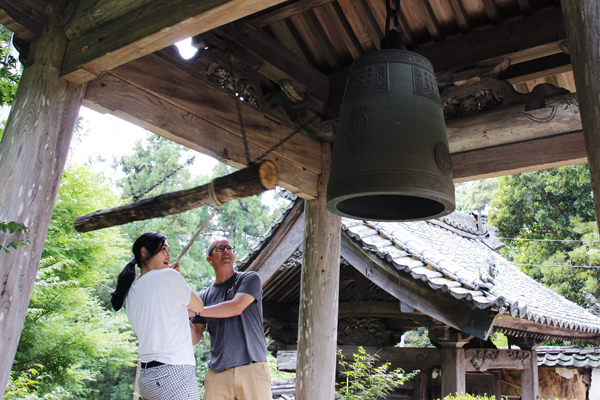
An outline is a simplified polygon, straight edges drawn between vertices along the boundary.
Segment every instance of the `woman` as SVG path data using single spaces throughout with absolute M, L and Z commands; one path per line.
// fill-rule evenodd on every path
M 139 342 L 138 351 L 141 361 L 141 368 L 139 380 L 140 394 L 144 400 L 178 399 L 200 399 L 195 372 L 195 359 L 192 346 L 191 328 L 188 317 L 188 308 L 197 313 L 203 311 L 203 303 L 174 268 L 179 268 L 178 264 L 170 266 L 170 248 L 164 235 L 153 233 L 145 233 L 136 240 L 133 246 L 134 257 L 119 275 L 116 291 L 112 293 L 111 302 L 115 310 L 119 310 L 126 299 L 126 313 Z M 140 277 L 136 280 L 135 264 L 139 266 L 141 271 Z

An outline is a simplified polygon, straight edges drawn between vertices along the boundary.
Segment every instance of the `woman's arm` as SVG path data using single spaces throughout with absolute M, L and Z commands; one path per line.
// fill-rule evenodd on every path
M 194 311 L 199 313 L 203 311 L 204 309 L 204 305 L 201 299 L 192 291 L 190 297 L 189 303 L 188 304 L 188 308 Z

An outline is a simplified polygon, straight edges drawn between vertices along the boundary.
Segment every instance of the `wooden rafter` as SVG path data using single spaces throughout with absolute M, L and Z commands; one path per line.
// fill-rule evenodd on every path
M 460 36 L 452 38 L 430 45 L 416 48 L 414 51 L 426 57 L 433 65 L 436 72 L 446 71 L 469 66 L 481 61 L 503 57 L 511 58 L 513 65 L 515 61 L 515 55 L 519 57 L 518 61 L 525 61 L 543 55 L 557 53 L 561 51 L 559 46 L 560 42 L 566 39 L 566 31 L 560 7 L 545 12 L 541 12 L 524 18 L 518 19 Z M 547 29 L 550 25 L 554 29 Z M 524 52 L 528 54 L 518 54 Z

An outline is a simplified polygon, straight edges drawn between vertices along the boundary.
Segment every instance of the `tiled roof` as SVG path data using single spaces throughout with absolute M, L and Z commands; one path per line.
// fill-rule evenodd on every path
M 500 313 L 508 313 L 512 316 L 563 328 L 593 333 L 600 333 L 600 319 L 578 305 L 568 300 L 542 285 L 521 271 L 493 250 L 499 246 L 492 227 L 477 227 L 475 216 L 456 212 L 440 219 L 411 222 L 366 222 L 343 218 L 342 227 L 351 237 L 398 269 L 409 273 L 413 278 L 425 281 L 434 289 L 446 291 L 456 298 L 468 300 L 480 308 L 498 307 Z
M 424 221 L 402 222 L 373 222 L 342 218 L 342 229 L 366 251 L 370 251 L 397 269 L 427 283 L 432 289 L 447 292 L 456 298 L 470 302 L 482 309 L 495 307 L 500 313 L 542 324 L 600 335 L 600 318 L 542 285 L 518 269 L 495 251 L 502 246 L 496 236 L 496 227 L 478 225 L 476 215 L 456 212 L 442 218 Z M 273 232 L 292 207 L 293 203 L 284 209 L 279 220 L 274 222 L 270 230 L 252 250 L 252 254 L 261 250 L 262 244 Z M 241 266 L 250 260 L 249 254 L 237 263 Z
M 595 347 L 593 348 L 581 348 L 573 346 L 540 346 L 536 349 L 537 353 L 537 362 L 539 367 L 551 367 L 592 368 L 600 368 L 600 349 Z

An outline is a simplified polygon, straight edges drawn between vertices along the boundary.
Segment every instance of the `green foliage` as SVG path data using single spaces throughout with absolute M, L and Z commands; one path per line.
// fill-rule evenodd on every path
M 12 221 L 6 223 L 0 222 L 0 231 L 5 234 L 8 232 L 9 234 L 22 233 L 27 233 L 28 229 L 25 225 Z M 4 252 L 9 253 L 9 248 L 16 249 L 20 246 L 26 248 L 26 244 L 30 241 L 25 238 L 19 238 L 21 239 L 14 240 L 7 243 L 4 246 L 0 245 L 0 250 L 4 250 Z
M 587 164 L 583 164 L 503 177 L 499 179 L 499 185 L 490 213 L 490 223 L 499 229 L 499 236 L 504 237 L 531 240 L 513 241 L 506 241 L 507 246 L 502 251 L 504 255 L 516 264 L 548 265 L 548 267 L 525 266 L 521 269 L 537 280 L 570 300 L 585 306 L 583 290 L 600 297 L 600 289 L 597 282 L 600 277 L 599 269 L 587 268 L 550 267 L 551 265 L 594 266 L 600 265 L 600 247 L 597 242 L 578 242 L 582 240 L 598 240 L 598 236 L 591 185 Z
M 8 384 L 5 393 L 4 399 L 10 400 L 11 399 L 24 399 L 31 398 L 39 388 L 43 380 L 50 377 L 44 371 L 44 366 L 37 364 L 33 364 L 30 369 L 17 373 L 13 371 L 10 376 Z
M 0 107 L 5 106 L 10 106 L 14 100 L 21 73 L 17 67 L 17 60 L 10 54 L 9 45 L 10 43 L 11 33 L 7 28 L 0 24 Z
M 353 363 L 345 361 L 341 349 L 338 350 L 338 356 L 342 367 L 346 376 L 346 383 L 342 384 L 337 393 L 342 399 L 348 400 L 375 399 L 386 396 L 396 389 L 403 385 L 407 380 L 412 379 L 417 371 L 406 375 L 403 370 L 399 368 L 393 371 L 389 371 L 390 362 L 382 363 L 377 367 L 379 358 L 378 354 L 370 355 L 360 346 L 357 353 L 353 354 Z
M 449 395 L 444 397 L 443 400 L 494 400 L 497 398 L 494 396 L 490 396 L 490 397 L 483 395 L 485 396 L 466 394 L 457 395 L 459 394 L 455 395 Z
M 107 270 L 123 256 L 123 240 L 117 229 L 108 229 L 82 234 L 74 232 L 73 219 L 77 215 L 116 204 L 117 199 L 101 174 L 93 172 L 90 167 L 80 167 L 68 165 L 63 176 L 28 310 L 13 366 L 10 384 L 14 391 L 29 391 L 31 398 L 81 398 L 95 392 L 91 384 L 107 368 L 124 366 L 130 368 L 134 365 L 136 357 L 136 340 L 123 313 L 113 314 L 106 309 L 97 297 L 98 283 L 105 278 Z M 32 371 L 38 371 L 38 366 L 43 366 L 43 373 L 32 378 Z M 36 384 L 32 384 L 28 379 L 33 379 Z
M 432 345 L 428 336 L 428 332 L 427 328 L 423 327 L 419 327 L 417 330 L 409 331 L 404 334 L 404 347 L 421 347 L 419 348 L 436 347 Z
M 490 178 L 481 180 L 456 184 L 455 196 L 456 200 L 456 209 L 462 212 L 467 213 L 474 211 L 484 211 L 490 204 L 494 197 L 494 192 L 498 187 L 498 178 Z
M 490 336 L 489 340 L 497 347 L 500 348 L 508 348 L 508 338 L 504 334 L 497 332 L 493 332 Z

